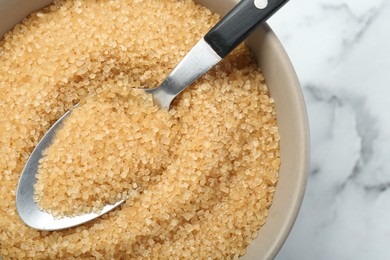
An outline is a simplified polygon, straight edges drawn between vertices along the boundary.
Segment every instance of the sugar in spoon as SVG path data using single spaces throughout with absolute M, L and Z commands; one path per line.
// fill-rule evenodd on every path
M 144 90 L 149 94 L 151 94 L 156 105 L 164 109 L 169 110 L 173 99 L 191 84 L 213 67 L 243 41 L 256 27 L 267 19 L 289 0 L 242 0 L 216 25 L 196 44 L 163 82 L 158 88 Z M 126 200 L 121 200 L 112 205 L 107 205 L 98 213 L 90 213 L 77 216 L 57 218 L 47 212 L 40 210 L 34 199 L 36 176 L 40 159 L 42 158 L 42 151 L 49 147 L 56 131 L 70 114 L 72 110 L 69 110 L 53 125 L 40 141 L 31 154 L 21 174 L 16 192 L 16 208 L 19 215 L 23 222 L 28 226 L 35 229 L 48 231 L 59 230 L 76 226 L 92 220 L 110 211 L 118 206 Z

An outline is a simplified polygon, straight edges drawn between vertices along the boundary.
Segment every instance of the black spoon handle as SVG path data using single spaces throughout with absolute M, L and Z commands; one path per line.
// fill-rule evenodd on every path
M 206 41 L 222 59 L 224 57 L 229 53 L 239 44 L 260 24 L 266 20 L 271 16 L 289 0 L 241 0 L 227 15 L 204 36 L 205 41 Z

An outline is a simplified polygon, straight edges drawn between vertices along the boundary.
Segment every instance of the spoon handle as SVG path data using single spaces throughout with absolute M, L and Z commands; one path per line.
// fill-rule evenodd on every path
M 145 91 L 153 95 L 154 102 L 159 106 L 169 110 L 171 104 L 175 97 L 215 65 L 235 48 L 239 44 L 261 23 L 267 19 L 289 0 L 243 0 L 238 4 L 198 42 L 175 68 L 163 82 L 160 86 L 154 89 L 147 90 Z
M 271 16 L 289 0 L 243 0 L 232 10 L 214 27 L 205 35 L 204 39 L 222 59 L 224 57 L 228 54 L 248 36 L 258 25 L 266 20 Z

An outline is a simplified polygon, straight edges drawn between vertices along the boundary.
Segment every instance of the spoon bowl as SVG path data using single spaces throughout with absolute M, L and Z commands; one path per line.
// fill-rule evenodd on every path
M 89 213 L 77 216 L 58 218 L 56 218 L 50 213 L 40 210 L 37 204 L 34 200 L 34 186 L 36 182 L 36 174 L 38 170 L 39 163 L 43 150 L 50 146 L 52 138 L 54 137 L 55 133 L 62 123 L 70 114 L 72 110 L 69 110 L 54 124 L 44 136 L 33 151 L 28 160 L 19 181 L 16 194 L 16 208 L 19 215 L 26 225 L 36 229 L 47 231 L 58 230 L 73 227 L 84 223 L 99 217 L 115 208 L 126 200 L 121 200 L 112 205 L 107 205 L 98 213 Z

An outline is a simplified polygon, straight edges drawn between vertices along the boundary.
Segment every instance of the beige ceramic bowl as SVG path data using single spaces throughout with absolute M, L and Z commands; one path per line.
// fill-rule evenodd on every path
M 263 71 L 272 96 L 275 100 L 277 119 L 281 137 L 281 161 L 280 178 L 266 224 L 261 229 L 258 236 L 250 245 L 243 259 L 273 259 L 286 239 L 293 225 L 300 207 L 305 188 L 309 155 L 308 150 L 308 142 L 309 138 L 307 117 L 300 85 L 292 65 L 280 42 L 268 26 L 264 25 L 256 30 L 252 36 L 246 42 L 255 54 L 259 65 Z M 34 1 L 28 0 L 0 0 L 0 37 L 31 12 L 42 8 L 53 1 L 47 0 Z M 198 0 L 197 2 L 223 15 L 236 4 L 239 0 Z

